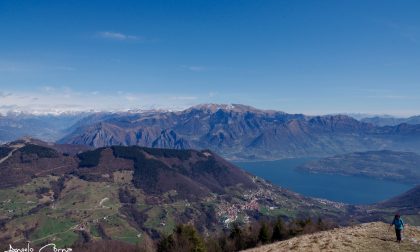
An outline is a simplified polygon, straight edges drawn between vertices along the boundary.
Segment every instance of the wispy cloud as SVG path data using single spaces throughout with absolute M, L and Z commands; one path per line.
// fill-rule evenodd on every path
M 56 114 L 66 112 L 99 111 L 123 111 L 143 109 L 145 110 L 154 109 L 158 109 L 181 110 L 196 104 L 199 97 L 182 94 L 172 94 L 142 93 L 126 92 L 122 91 L 114 93 L 103 93 L 94 90 L 90 92 L 79 92 L 67 87 L 58 87 L 45 86 L 40 88 L 36 91 L 26 92 L 13 91 L 15 92 L 0 92 L 0 113 L 5 114 L 9 112 L 22 112 L 40 114 Z
M 55 66 L 50 68 L 53 70 L 64 71 L 75 71 L 76 69 L 76 68 L 69 66 Z
M 361 89 L 360 92 L 364 92 L 362 96 L 365 98 L 372 99 L 377 99 L 396 100 L 419 100 L 420 96 L 404 93 L 399 92 L 395 90 L 385 89 Z
M 339 88 L 334 88 L 334 90 L 341 93 L 346 95 L 348 97 L 352 97 L 355 99 L 376 99 L 383 100 L 381 99 L 394 100 L 420 100 L 420 96 L 415 93 L 418 93 L 413 91 L 411 92 L 388 88 L 363 88 L 341 87 L 337 87 Z M 397 84 L 394 86 L 398 86 Z
M 24 67 L 20 64 L 18 64 L 14 62 L 4 61 L 0 61 L 0 72 L 17 72 L 28 69 L 26 68 L 28 67 Z
M 109 31 L 104 31 L 100 32 L 97 32 L 96 35 L 97 37 L 110 40 L 127 41 L 131 40 L 132 41 L 144 41 L 144 38 L 140 36 L 124 34 L 124 33 Z
M 187 101 L 191 101 L 196 100 L 199 98 L 195 96 L 174 96 L 170 98 L 173 100 Z
M 39 88 L 41 91 L 49 94 L 50 93 L 56 92 L 56 88 L 51 86 L 43 86 Z
M 398 100 L 418 99 L 420 98 L 413 96 L 401 95 L 383 94 L 381 95 L 370 95 L 366 96 L 366 98 L 381 99 Z
M 203 72 L 208 70 L 208 67 L 196 65 L 182 65 L 181 68 L 194 72 Z
M 210 98 L 214 98 L 214 97 L 218 96 L 218 92 L 214 92 L 212 91 L 208 93 L 208 97 Z
M 75 68 L 70 66 L 64 65 L 60 65 L 46 64 L 42 62 L 23 61 L 1 60 L 0 61 L 0 72 L 12 73 L 31 72 L 52 71 L 74 71 L 77 69 Z
M 0 98 L 4 98 L 12 95 L 12 93 L 8 93 L 0 91 Z
M 386 21 L 384 22 L 383 22 L 386 26 L 394 31 L 402 37 L 403 37 L 414 43 L 418 43 L 420 40 L 420 27 L 413 25 L 402 24 L 394 21 Z

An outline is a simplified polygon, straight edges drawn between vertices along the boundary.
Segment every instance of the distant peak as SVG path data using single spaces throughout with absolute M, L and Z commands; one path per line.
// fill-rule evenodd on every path
M 209 110 L 213 112 L 214 112 L 220 109 L 227 110 L 231 110 L 235 108 L 235 105 L 233 104 L 220 104 L 208 103 L 206 104 L 202 104 L 196 105 L 190 108 L 192 109 Z
M 254 107 L 246 105 L 240 104 L 220 104 L 209 103 L 205 104 L 200 104 L 192 107 L 186 110 L 190 110 L 195 109 L 208 111 L 213 113 L 218 111 L 219 110 L 227 111 L 240 112 L 264 112 L 266 113 L 279 112 L 281 111 L 270 110 L 266 110 L 258 109 Z

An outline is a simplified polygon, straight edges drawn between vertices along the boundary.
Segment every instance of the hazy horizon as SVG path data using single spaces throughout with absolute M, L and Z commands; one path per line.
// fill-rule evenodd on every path
M 326 113 L 315 113 L 293 112 L 282 110 L 267 108 L 261 108 L 252 106 L 248 104 L 220 103 L 198 103 L 187 106 L 181 107 L 154 107 L 152 106 L 135 108 L 105 109 L 84 109 L 76 110 L 78 109 L 68 110 L 56 110 L 52 109 L 46 110 L 33 110 L 29 109 L 27 110 L 23 109 L 9 110 L 0 110 L 0 116 L 16 116 L 23 115 L 46 116 L 50 115 L 55 116 L 76 114 L 103 113 L 138 113 L 155 111 L 158 112 L 180 112 L 186 110 L 190 108 L 208 104 L 213 105 L 227 106 L 232 105 L 242 105 L 249 106 L 256 109 L 264 111 L 271 111 L 284 112 L 290 114 L 302 114 L 308 116 L 316 116 L 339 115 L 346 115 L 358 119 L 372 117 L 395 118 L 407 118 L 416 116 L 420 116 L 418 114 L 408 115 L 400 115 L 384 114 L 348 112 Z

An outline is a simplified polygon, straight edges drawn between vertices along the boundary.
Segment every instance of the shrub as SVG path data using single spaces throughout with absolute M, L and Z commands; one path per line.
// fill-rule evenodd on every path
M 54 158 L 59 157 L 59 155 L 57 151 L 53 149 L 37 145 L 32 144 L 28 144 L 18 150 L 23 154 L 30 155 L 35 155 L 39 158 Z
M 283 240 L 287 238 L 287 229 L 283 221 L 279 218 L 274 224 L 272 237 L 272 241 L 278 241 Z
M 79 167 L 94 167 L 98 166 L 100 160 L 101 154 L 101 153 L 104 148 L 101 148 L 91 151 L 84 152 L 77 155 L 77 156 L 80 160 L 79 165 Z
M 157 157 L 172 158 L 177 158 L 181 160 L 188 160 L 191 156 L 191 151 L 189 150 L 166 149 L 157 148 L 142 148 L 145 152 L 149 154 Z
M 0 159 L 6 157 L 13 149 L 8 147 L 0 147 Z
M 168 252 L 172 251 L 183 252 L 202 252 L 207 251 L 204 243 L 204 239 L 200 236 L 194 227 L 190 225 L 178 225 L 175 229 L 174 233 L 168 236 L 161 240 L 158 244 L 158 252 Z
M 268 225 L 264 222 L 261 225 L 259 232 L 258 239 L 261 243 L 265 244 L 269 242 L 271 239 L 270 233 Z
M 157 188 L 158 176 L 160 169 L 167 169 L 166 165 L 160 161 L 152 159 L 147 159 L 142 152 L 142 148 L 134 146 L 131 147 L 116 146 L 112 147 L 113 151 L 115 157 L 129 159 L 134 161 L 133 183 L 136 188 L 140 188 L 149 193 L 155 193 L 159 191 L 159 188 Z

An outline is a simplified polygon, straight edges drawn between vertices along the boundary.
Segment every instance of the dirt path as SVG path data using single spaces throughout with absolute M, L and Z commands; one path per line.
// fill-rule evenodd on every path
M 13 150 L 9 152 L 9 154 L 5 157 L 1 159 L 0 160 L 0 164 L 4 162 L 5 161 L 10 158 L 17 149 L 13 149 Z
M 64 166 L 59 166 L 51 169 L 45 170 L 34 174 L 38 176 L 39 175 L 44 173 L 49 172 L 60 169 L 65 168 L 72 166 L 73 165 L 62 165 Z
M 18 150 L 18 149 L 23 147 L 26 145 L 22 144 L 14 144 L 16 145 L 12 145 L 9 147 L 13 148 L 6 157 L 5 157 L 1 159 L 0 160 L 0 164 L 4 162 L 12 156 L 14 152 Z
M 253 249 L 247 250 L 249 252 L 263 252 L 286 251 L 305 251 L 317 252 L 326 251 L 337 252 L 346 251 L 350 252 L 357 251 L 363 252 L 404 251 L 416 251 L 420 252 L 420 227 L 407 226 L 404 232 L 403 240 L 400 244 L 395 242 L 395 235 L 393 229 L 388 229 L 390 225 L 380 222 L 368 223 L 355 226 L 336 229 L 298 237 L 272 244 Z
M 103 205 L 105 202 L 109 200 L 109 198 L 107 197 L 103 198 L 99 203 L 99 207 L 105 208 L 109 208 L 108 207 Z

